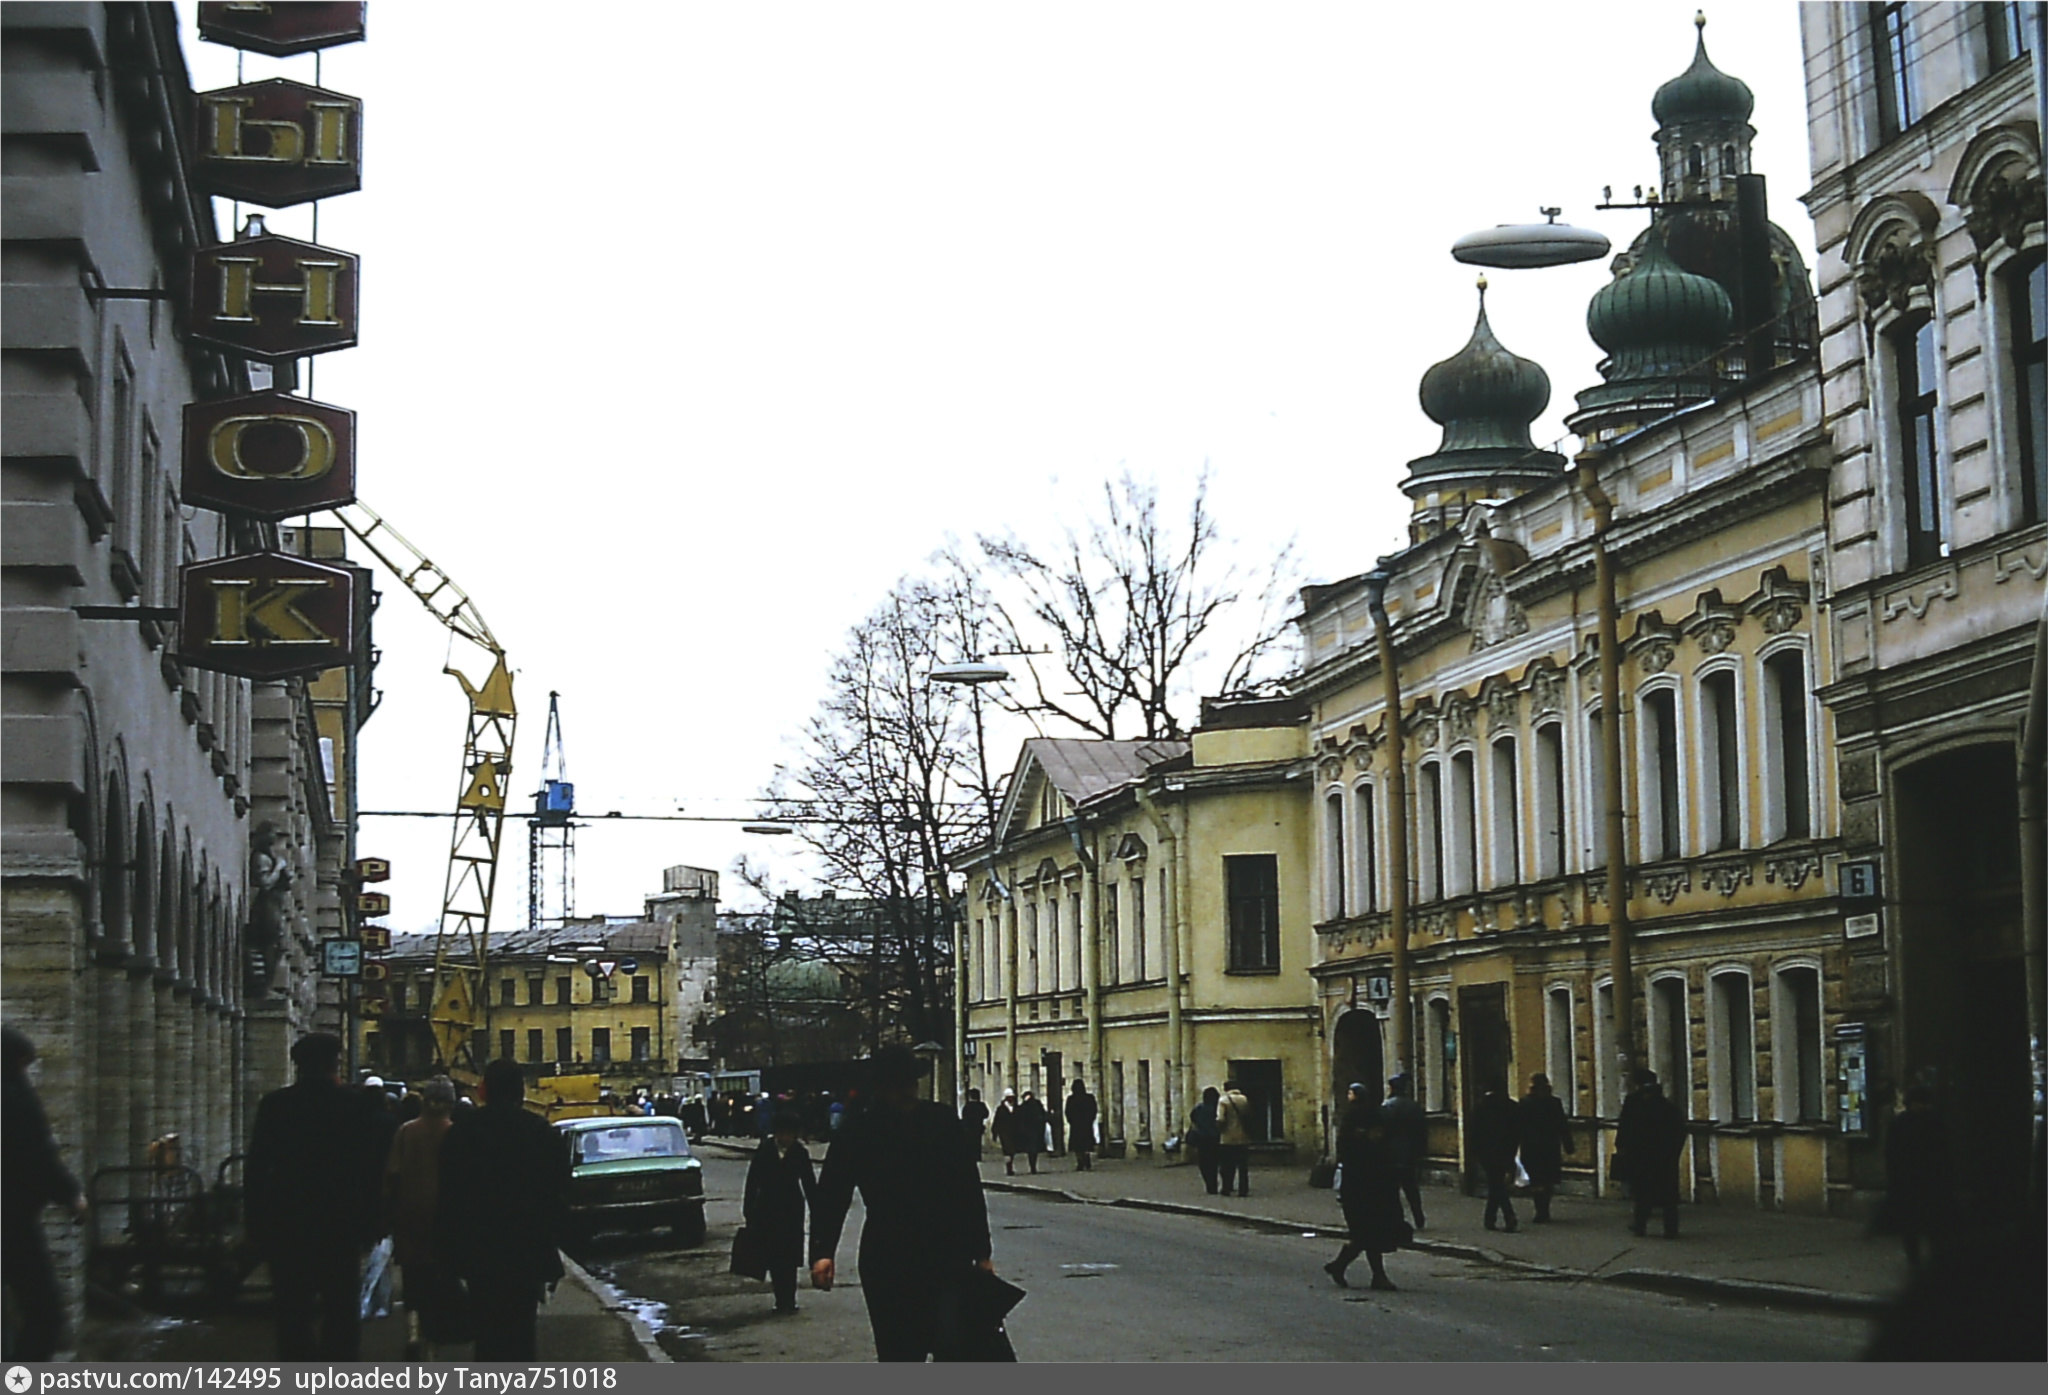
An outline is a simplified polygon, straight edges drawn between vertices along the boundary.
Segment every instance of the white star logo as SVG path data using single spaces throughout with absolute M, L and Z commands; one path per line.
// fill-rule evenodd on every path
M 25 1367 L 17 1365 L 8 1369 L 5 1379 L 7 1389 L 14 1395 L 22 1395 L 29 1390 L 33 1382 L 32 1374 Z

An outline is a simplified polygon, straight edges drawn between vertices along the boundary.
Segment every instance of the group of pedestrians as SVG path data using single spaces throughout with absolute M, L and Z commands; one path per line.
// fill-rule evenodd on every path
M 1207 1193 L 1228 1195 L 1249 1196 L 1249 1157 L 1252 1140 L 1249 1099 L 1235 1080 L 1226 1080 L 1221 1089 L 1206 1086 L 1201 1100 L 1190 1113 L 1187 1146 L 1192 1150 Z
M 270 1267 L 278 1356 L 287 1360 L 359 1360 L 362 1257 L 388 1231 L 403 1275 L 406 1306 L 419 1328 L 413 1351 L 431 1356 L 433 1344 L 472 1337 L 479 1360 L 529 1360 L 536 1356 L 538 1303 L 564 1273 L 557 1248 L 567 1219 L 569 1159 L 553 1128 L 524 1107 L 524 1078 L 518 1064 L 500 1059 L 486 1066 L 476 1106 L 459 1106 L 452 1084 L 439 1079 L 422 1086 L 420 1114 L 399 1127 L 379 1091 L 345 1087 L 341 1081 L 342 1042 L 331 1034 L 313 1033 L 293 1045 L 294 1084 L 265 1096 L 256 1112 L 245 1169 L 245 1212 L 249 1241 Z

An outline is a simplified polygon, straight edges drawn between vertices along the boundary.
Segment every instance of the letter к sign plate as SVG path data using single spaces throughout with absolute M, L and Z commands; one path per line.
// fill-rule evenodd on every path
M 357 98 L 283 79 L 269 80 L 195 95 L 193 180 L 205 192 L 280 208 L 359 190 L 361 186 L 361 138 L 362 104 Z
M 354 346 L 357 342 L 359 262 L 355 255 L 272 234 L 206 247 L 192 254 L 190 328 L 191 338 L 253 358 L 274 363 Z
M 354 412 L 275 391 L 216 401 L 189 404 L 184 408 L 181 498 L 185 503 L 237 515 L 276 520 L 339 506 L 354 501 Z
M 212 42 L 274 56 L 288 56 L 365 39 L 366 17 L 364 0 L 350 0 L 346 3 L 327 3 L 322 0 L 303 0 L 299 3 L 213 3 L 208 0 L 197 5 L 200 37 Z
M 179 658 L 190 666 L 258 680 L 314 673 L 349 664 L 354 656 L 356 581 L 352 570 L 266 551 L 186 564 L 179 569 L 181 586 Z

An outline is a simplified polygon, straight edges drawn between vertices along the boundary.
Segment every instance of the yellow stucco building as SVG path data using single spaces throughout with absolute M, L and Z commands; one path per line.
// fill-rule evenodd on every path
M 1203 1087 L 1234 1077 L 1251 1097 L 1260 1151 L 1269 1156 L 1317 1155 L 1327 1100 L 1310 999 L 1310 868 L 1302 834 L 1305 712 L 1298 703 L 1210 703 L 1192 741 L 1030 740 L 1023 746 L 990 842 L 958 860 L 970 880 L 963 981 L 967 1005 L 968 1083 L 993 1101 L 1005 1086 L 1063 1098 L 1077 1076 L 1098 1096 L 1107 1151 L 1165 1161 Z

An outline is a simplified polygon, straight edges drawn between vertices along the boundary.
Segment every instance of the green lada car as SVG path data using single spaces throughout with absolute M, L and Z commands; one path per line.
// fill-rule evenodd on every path
M 570 1223 L 572 1235 L 582 1239 L 601 1231 L 646 1232 L 661 1226 L 671 1227 L 677 1243 L 687 1246 L 700 1243 L 706 1234 L 701 1160 L 691 1155 L 683 1125 L 673 1118 L 626 1116 L 570 1120 L 557 1124 L 571 1160 Z

